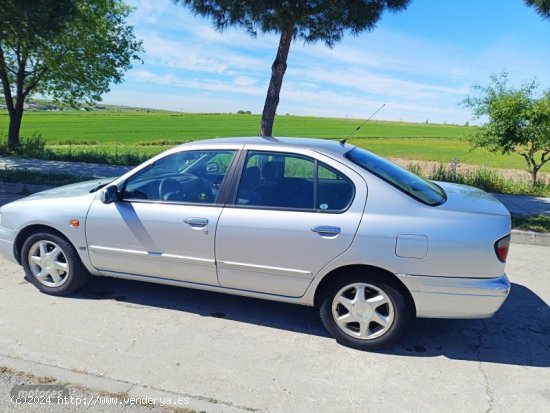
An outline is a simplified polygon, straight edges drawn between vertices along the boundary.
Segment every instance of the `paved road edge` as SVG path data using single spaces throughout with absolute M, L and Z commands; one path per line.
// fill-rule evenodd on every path
M 550 246 L 550 234 L 546 233 L 541 233 L 530 231 L 516 230 L 512 230 L 511 241 L 512 243 L 521 244 L 543 246 Z
M 129 398 L 155 398 L 163 400 L 176 400 L 179 398 L 187 398 L 191 401 L 184 407 L 193 411 L 202 411 L 226 413 L 241 413 L 244 411 L 258 411 L 247 407 L 236 406 L 231 403 L 225 402 L 210 398 L 176 393 L 107 377 L 98 376 L 84 372 L 77 371 L 9 356 L 0 353 L 0 366 L 6 367 L 24 373 L 29 373 L 38 377 L 51 377 L 56 379 L 58 383 L 54 384 L 65 383 L 83 387 L 92 390 L 102 392 L 108 392 L 112 394 L 127 394 Z M 169 407 L 177 409 L 183 406 L 174 404 Z

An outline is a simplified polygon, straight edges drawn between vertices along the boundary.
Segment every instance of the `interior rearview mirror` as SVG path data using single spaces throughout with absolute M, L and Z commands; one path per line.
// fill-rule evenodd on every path
M 104 188 L 103 188 L 100 194 L 100 198 L 101 202 L 105 204 L 109 204 L 113 202 L 118 200 L 118 189 L 116 185 L 110 185 Z
M 211 162 L 206 164 L 206 172 L 209 173 L 217 173 L 219 170 L 219 166 L 218 164 L 214 162 Z

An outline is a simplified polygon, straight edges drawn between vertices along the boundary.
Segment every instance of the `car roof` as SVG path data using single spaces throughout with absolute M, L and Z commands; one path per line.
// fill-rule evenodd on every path
M 207 145 L 225 145 L 229 144 L 234 145 L 257 145 L 269 147 L 277 146 L 291 148 L 298 148 L 309 149 L 328 154 L 342 155 L 356 146 L 346 143 L 341 143 L 340 140 L 334 139 L 301 138 L 293 137 L 262 137 L 256 136 L 254 137 L 242 137 L 216 138 L 203 140 L 199 140 L 180 145 L 188 148 L 189 146 L 198 145 L 202 146 Z

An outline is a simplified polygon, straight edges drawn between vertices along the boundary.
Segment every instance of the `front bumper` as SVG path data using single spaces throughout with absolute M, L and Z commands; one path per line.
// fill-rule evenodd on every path
M 424 318 L 489 318 L 499 309 L 504 302 L 511 288 L 510 282 L 507 276 L 504 274 L 498 278 L 482 279 L 403 275 L 398 276 L 409 290 L 415 302 L 417 317 Z
M 17 262 L 13 254 L 14 252 L 14 244 L 17 233 L 17 231 L 1 226 L 0 227 L 0 256 L 5 258 L 12 262 L 17 263 Z

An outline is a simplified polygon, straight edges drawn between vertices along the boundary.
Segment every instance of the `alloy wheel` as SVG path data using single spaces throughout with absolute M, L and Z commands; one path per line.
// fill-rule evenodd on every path
M 395 313 L 393 304 L 388 295 L 381 289 L 374 285 L 366 283 L 354 283 L 345 286 L 335 294 L 332 304 L 332 315 L 335 322 L 339 329 L 348 335 L 363 340 L 371 340 L 379 337 L 388 332 L 394 321 L 394 317 Z
M 34 243 L 29 250 L 28 257 L 29 268 L 36 279 L 42 284 L 49 287 L 59 287 L 67 281 L 69 274 L 69 265 L 66 257 L 60 246 L 53 242 L 48 240 L 41 240 Z

